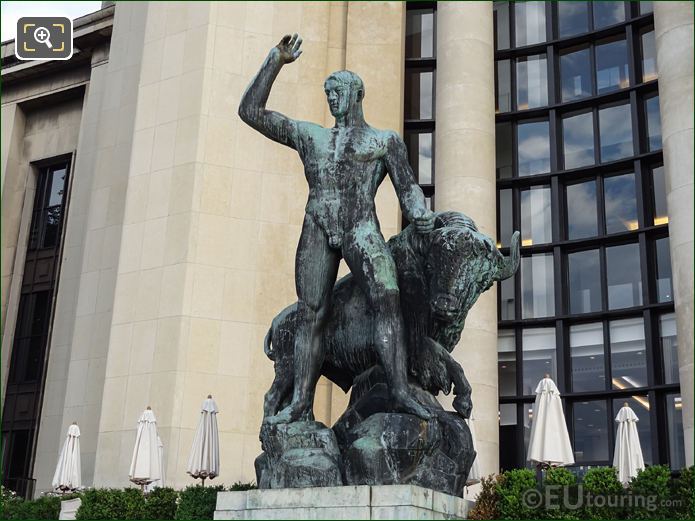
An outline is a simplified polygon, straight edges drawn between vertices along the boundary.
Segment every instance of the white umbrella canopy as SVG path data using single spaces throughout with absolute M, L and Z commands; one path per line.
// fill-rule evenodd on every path
M 80 430 L 77 424 L 73 423 L 68 429 L 66 438 L 60 453 L 52 482 L 53 489 L 63 491 L 78 490 L 81 486 L 81 470 L 80 447 L 79 439 L 80 437 Z
M 539 383 L 535 391 L 536 397 L 533 409 L 533 419 L 527 456 L 527 461 L 556 466 L 562 466 L 571 464 L 575 462 L 570 442 L 559 391 L 552 379 L 547 375 Z
M 476 443 L 476 434 L 474 425 L 475 421 L 472 414 L 470 418 L 465 420 L 469 428 L 471 436 L 473 443 L 473 447 L 476 452 L 476 456 L 470 469 L 467 479 L 466 484 L 467 486 L 472 485 L 479 483 L 481 479 L 479 461 L 479 454 L 477 454 Z
M 640 470 L 645 468 L 642 451 L 636 424 L 639 419 L 633 410 L 625 403 L 616 416 L 615 420 L 618 424 L 613 465 L 618 470 L 618 479 L 626 487 L 630 480 L 637 475 Z
M 164 445 L 159 436 L 157 436 L 158 450 L 159 463 L 161 471 L 161 479 L 154 481 L 149 484 L 145 486 L 145 491 L 149 492 L 156 488 L 165 486 L 164 460 Z
M 149 405 L 139 419 L 135 444 L 129 472 L 129 480 L 143 487 L 153 482 L 162 480 L 163 477 L 162 472 L 156 423 L 156 418 Z
M 205 479 L 212 479 L 219 475 L 220 466 L 219 457 L 219 439 L 217 421 L 218 407 L 210 394 L 202 405 L 201 414 L 188 461 L 187 473 L 194 478 L 201 478 L 204 486 Z

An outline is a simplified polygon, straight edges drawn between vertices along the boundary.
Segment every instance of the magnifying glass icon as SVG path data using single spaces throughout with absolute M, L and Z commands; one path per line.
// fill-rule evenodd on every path
M 34 30 L 34 37 L 37 42 L 46 44 L 49 49 L 52 49 L 52 45 L 50 42 L 50 33 L 45 27 L 41 26 Z

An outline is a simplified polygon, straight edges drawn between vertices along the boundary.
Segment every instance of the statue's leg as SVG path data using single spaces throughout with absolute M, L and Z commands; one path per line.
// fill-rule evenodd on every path
M 349 241 L 343 246 L 343 255 L 356 281 L 367 296 L 375 318 L 374 343 L 378 355 L 385 372 L 390 390 L 397 409 L 427 419 L 431 417 L 430 413 L 414 399 L 409 390 L 407 382 L 407 352 L 395 263 L 381 234 L 375 224 L 370 223 L 356 230 L 348 236 Z
M 321 344 L 321 337 L 330 308 L 331 292 L 336 279 L 341 256 L 339 252 L 330 248 L 326 234 L 310 216 L 306 215 L 297 251 L 295 267 L 295 279 L 298 298 L 294 350 L 294 390 L 291 404 L 277 414 L 266 419 L 267 423 L 285 423 L 312 418 L 313 398 L 324 356 Z

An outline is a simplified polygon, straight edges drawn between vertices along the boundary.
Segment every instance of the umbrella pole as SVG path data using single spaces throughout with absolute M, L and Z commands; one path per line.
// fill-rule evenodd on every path
M 202 485 L 204 488 L 205 484 L 205 477 L 202 477 Z

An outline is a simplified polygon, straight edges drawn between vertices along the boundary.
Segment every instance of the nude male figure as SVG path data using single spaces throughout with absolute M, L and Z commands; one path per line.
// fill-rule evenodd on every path
M 328 103 L 336 124 L 330 129 L 313 123 L 293 120 L 265 107 L 273 83 L 283 65 L 295 61 L 301 53 L 301 37 L 286 35 L 271 51 L 244 94 L 239 107 L 239 114 L 243 121 L 270 139 L 296 150 L 302 160 L 310 190 L 302 231 L 296 255 L 295 276 L 299 307 L 294 355 L 295 371 L 292 404 L 266 420 L 269 424 L 311 419 L 315 389 L 323 361 L 320 339 L 331 304 L 330 297 L 337 275 L 340 259 L 344 258 L 358 284 L 365 294 L 376 317 L 374 342 L 396 409 L 428 419 L 431 415 L 408 393 L 406 351 L 395 264 L 380 231 L 374 200 L 378 187 L 388 173 L 396 190 L 403 212 L 420 233 L 432 231 L 435 216 L 426 206 L 423 192 L 416 183 L 407 160 L 406 146 L 396 132 L 374 129 L 365 122 L 361 106 L 365 90 L 361 79 L 350 71 L 339 71 L 330 75 L 324 85 Z

